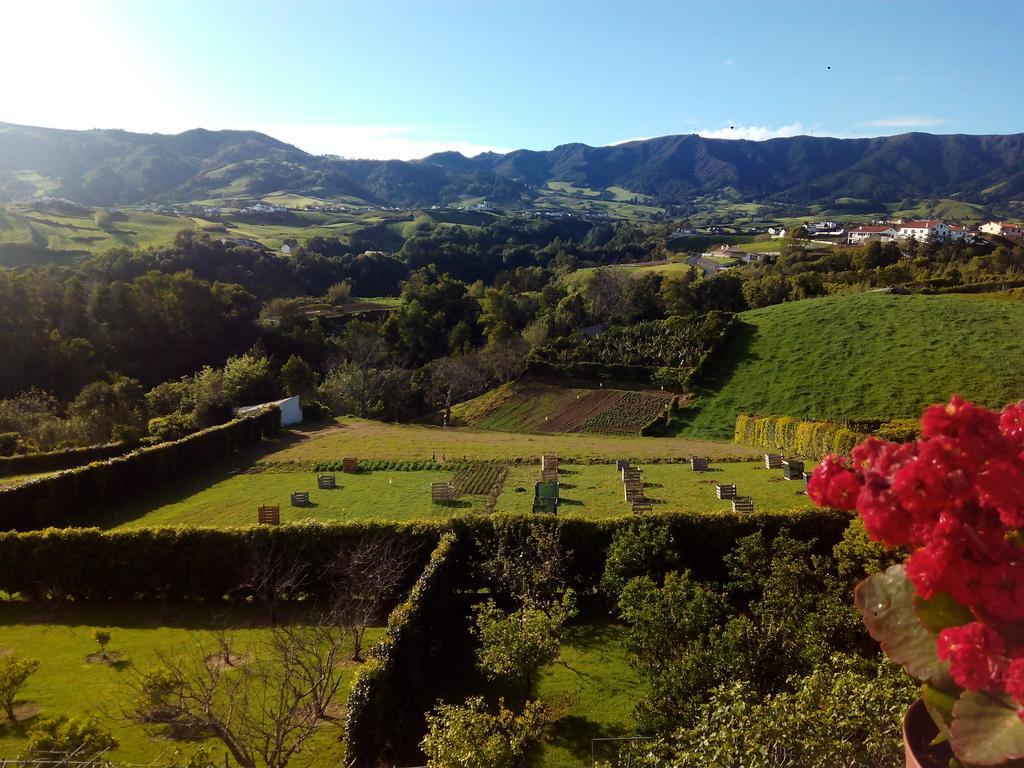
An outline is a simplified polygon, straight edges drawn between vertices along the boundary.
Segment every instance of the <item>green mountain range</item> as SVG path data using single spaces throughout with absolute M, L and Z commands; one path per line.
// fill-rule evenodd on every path
M 191 130 L 177 135 L 139 134 L 116 130 L 68 131 L 0 123 L 0 202 L 17 202 L 50 193 L 86 205 L 129 205 L 141 203 L 239 199 L 281 192 L 331 199 L 352 198 L 379 205 L 410 206 L 444 205 L 475 197 L 506 205 L 528 205 L 549 182 L 561 182 L 594 190 L 616 187 L 647 195 L 666 205 L 701 196 L 727 194 L 748 200 L 827 205 L 842 197 L 870 203 L 915 198 L 951 198 L 999 206 L 1024 194 L 1024 134 L 982 136 L 915 133 L 868 139 L 847 139 L 801 136 L 760 141 L 711 139 L 693 135 L 675 135 L 603 147 L 571 143 L 546 151 L 517 150 L 506 154 L 486 153 L 470 158 L 451 151 L 412 161 L 355 160 L 313 155 L 258 132 Z

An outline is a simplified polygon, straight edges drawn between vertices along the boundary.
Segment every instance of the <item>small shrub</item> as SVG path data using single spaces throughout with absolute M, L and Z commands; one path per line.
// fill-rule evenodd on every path
M 24 687 L 29 677 L 37 670 L 40 663 L 38 659 L 27 659 L 18 657 L 14 655 L 0 656 L 0 704 L 11 722 L 15 721 L 14 705 L 16 697 Z

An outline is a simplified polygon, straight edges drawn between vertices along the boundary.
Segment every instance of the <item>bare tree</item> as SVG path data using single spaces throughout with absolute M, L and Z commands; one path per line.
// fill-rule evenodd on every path
M 416 548 L 404 542 L 397 541 L 391 536 L 367 537 L 352 548 L 344 548 L 337 553 L 327 566 L 327 578 L 331 584 L 332 596 L 330 615 L 335 624 L 350 636 L 353 642 L 352 660 L 361 660 L 364 637 L 367 629 L 382 618 L 387 604 L 397 596 L 406 579 L 416 554 Z
M 284 768 L 318 729 L 335 721 L 330 711 L 342 684 L 343 634 L 329 622 L 316 622 L 308 626 L 276 626 L 264 641 L 247 649 L 248 664 L 230 667 L 218 662 L 219 649 L 199 643 L 184 654 L 158 653 L 159 667 L 138 676 L 130 683 L 137 695 L 135 708 L 128 715 L 137 722 L 168 727 L 175 734 L 217 737 L 242 768 Z
M 261 605 L 266 613 L 269 622 L 273 625 L 278 621 L 280 603 L 299 597 L 308 580 L 308 571 L 304 560 L 299 556 L 289 556 L 282 552 L 274 542 L 264 547 L 253 550 L 246 572 L 245 580 L 236 588 L 236 592 L 251 595 L 254 601 Z
M 478 359 L 473 355 L 461 355 L 463 356 L 439 358 L 430 364 L 430 388 L 435 399 L 444 405 L 444 426 L 449 426 L 451 419 L 451 408 L 454 403 L 479 392 L 486 386 L 486 377 L 481 370 Z

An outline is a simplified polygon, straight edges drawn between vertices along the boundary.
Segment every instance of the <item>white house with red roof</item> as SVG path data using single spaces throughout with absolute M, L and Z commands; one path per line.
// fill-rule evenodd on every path
M 1017 223 L 1006 221 L 990 221 L 980 226 L 980 231 L 984 233 L 1020 240 L 1024 240 L 1024 227 Z
M 902 239 L 914 239 L 922 242 L 929 239 L 942 240 L 949 238 L 949 225 L 940 220 L 928 219 L 930 220 L 912 220 L 901 223 L 895 237 Z
M 879 240 L 883 242 L 887 242 L 896 238 L 896 229 L 890 225 L 864 225 L 850 228 L 847 235 L 847 243 L 853 245 L 873 240 Z

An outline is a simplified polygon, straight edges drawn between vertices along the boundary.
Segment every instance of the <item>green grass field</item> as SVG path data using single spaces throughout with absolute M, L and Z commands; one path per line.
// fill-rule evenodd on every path
M 641 464 L 646 495 L 656 512 L 726 512 L 731 510 L 731 502 L 716 499 L 715 482 L 736 483 L 738 494 L 753 497 L 756 510 L 784 511 L 809 505 L 802 481 L 784 481 L 781 470 L 767 470 L 760 461 L 713 464 L 710 472 L 695 472 L 686 464 Z M 625 502 L 622 482 L 614 464 L 594 464 L 584 465 L 562 464 L 559 471 L 560 491 L 559 517 L 611 518 L 631 514 L 631 505 Z M 507 513 L 529 513 L 532 508 L 534 483 L 539 479 L 539 466 L 513 466 L 495 511 Z
M 687 458 L 693 455 L 702 455 L 714 458 L 752 458 L 758 456 L 758 450 L 728 442 L 683 438 L 664 438 L 579 434 L 557 434 L 543 435 L 508 433 L 466 428 L 447 428 L 419 425 L 391 424 L 350 417 L 338 419 L 328 427 L 311 428 L 301 432 L 264 457 L 264 461 L 285 462 L 333 461 L 349 456 L 370 460 L 472 459 L 477 460 L 539 459 L 541 453 L 555 453 L 564 458 L 603 459 L 629 458 L 639 460 L 658 458 Z
M 742 324 L 725 350 L 708 366 L 691 408 L 684 413 L 682 434 L 697 438 L 730 439 L 737 414 L 742 412 L 815 418 L 859 418 L 916 417 L 927 404 L 944 401 L 954 392 L 992 407 L 1024 397 L 1024 302 L 994 300 L 981 296 L 905 296 L 870 293 L 793 302 L 742 313 Z
M 542 669 L 535 691 L 538 696 L 550 704 L 558 715 L 533 764 L 537 768 L 577 768 L 591 765 L 591 739 L 630 736 L 636 733 L 632 710 L 644 694 L 645 684 L 637 673 L 629 666 L 623 644 L 624 627 L 612 624 L 585 624 L 571 628 L 562 646 L 559 661 Z
M 146 763 L 168 758 L 178 747 L 187 755 L 200 746 L 210 746 L 219 760 L 224 750 L 215 740 L 175 741 L 127 720 L 123 713 L 132 706 L 131 675 L 156 665 L 159 653 L 184 653 L 198 646 L 209 652 L 219 628 L 226 627 L 236 648 L 256 649 L 266 632 L 264 617 L 252 610 L 236 609 L 224 616 L 215 616 L 211 608 L 198 606 L 170 607 L 163 613 L 159 607 L 135 605 L 100 605 L 64 606 L 58 615 L 50 607 L 20 603 L 0 603 L 0 652 L 38 659 L 42 662 L 19 698 L 23 715 L 15 725 L 0 719 L 0 754 L 11 758 L 25 747 L 24 731 L 34 717 L 66 715 L 93 718 L 119 741 L 119 748 L 109 756 L 117 762 Z M 297 767 L 341 763 L 343 751 L 340 728 L 326 727 L 311 740 L 309 749 L 295 758 Z M 121 657 L 116 665 L 88 659 L 98 648 L 91 635 L 96 628 L 109 628 L 112 636 L 108 651 Z M 353 664 L 344 670 L 345 680 L 337 704 L 341 711 L 357 664 Z M 376 642 L 383 633 L 379 628 L 367 632 L 367 643 Z
M 483 509 L 484 496 L 465 496 L 453 505 L 433 504 L 430 499 L 430 483 L 450 480 L 454 473 L 442 471 L 375 471 L 352 474 L 336 473 L 338 487 L 330 490 L 317 489 L 316 473 L 309 471 L 231 473 L 221 470 L 190 476 L 183 481 L 156 491 L 145 498 L 109 510 L 92 522 L 105 527 L 127 527 L 187 524 L 225 526 L 254 525 L 260 505 L 279 505 L 283 523 L 310 519 L 320 521 L 390 520 L 437 519 Z M 290 507 L 290 494 L 294 491 L 309 491 L 311 506 Z

